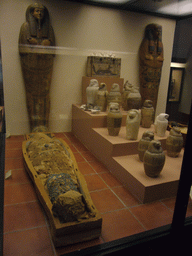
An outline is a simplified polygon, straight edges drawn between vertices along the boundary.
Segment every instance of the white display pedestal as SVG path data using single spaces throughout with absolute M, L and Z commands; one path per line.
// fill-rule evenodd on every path
M 154 130 L 153 126 L 149 129 L 147 129 L 140 127 L 139 131 L 138 140 L 132 141 L 126 139 L 126 133 L 125 124 L 127 112 L 123 110 L 123 120 L 121 129 L 118 137 L 109 136 L 106 126 L 107 113 L 93 114 L 81 110 L 79 105 L 72 105 L 72 131 L 83 144 L 103 163 L 116 178 L 120 180 L 125 187 L 142 202 L 145 203 L 170 197 L 175 196 L 177 192 L 178 184 L 183 156 L 183 150 L 177 159 L 166 156 L 166 160 L 165 165 L 159 177 L 157 178 L 151 178 L 145 175 L 143 163 L 139 159 L 137 148 L 139 140 L 141 139 L 142 135 L 145 130 Z M 165 137 L 158 137 L 155 133 L 155 138 L 161 141 L 163 149 L 165 150 L 165 144 L 168 133 L 168 130 Z

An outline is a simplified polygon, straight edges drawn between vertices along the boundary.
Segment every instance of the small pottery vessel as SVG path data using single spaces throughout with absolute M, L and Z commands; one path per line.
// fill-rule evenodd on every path
M 137 140 L 139 129 L 140 123 L 140 119 L 141 119 L 139 110 L 135 109 L 130 109 L 132 110 L 129 110 L 127 114 L 126 125 L 126 138 L 129 140 Z
M 169 115 L 165 113 L 163 113 L 159 114 L 156 118 L 155 123 L 155 131 L 159 137 L 164 137 L 165 135 L 166 129 L 167 131 L 168 121 Z
M 122 97 L 120 92 L 120 88 L 118 84 L 116 83 L 115 82 L 112 86 L 112 87 L 109 93 L 107 99 L 108 105 L 109 107 L 109 103 L 114 102 L 114 103 L 118 103 L 120 106 L 122 103 Z
M 107 100 L 108 92 L 106 86 L 106 84 L 105 83 L 101 83 L 99 87 L 99 90 L 97 91 L 96 98 L 96 104 L 99 108 L 101 112 L 105 112 L 107 107 Z
M 158 177 L 163 168 L 165 163 L 165 155 L 161 146 L 161 142 L 157 140 L 152 140 L 149 144 L 148 148 L 145 153 L 144 156 L 143 160 L 144 162 L 144 169 L 147 176 L 152 177 Z
M 123 109 L 127 111 L 128 110 L 127 103 L 127 99 L 129 94 L 133 88 L 133 85 L 128 82 L 128 79 L 124 85 L 123 91 L 122 94 L 122 105 Z
M 145 100 L 145 101 L 142 108 L 141 109 L 141 126 L 145 128 L 150 128 L 153 122 L 154 118 L 154 109 L 152 103 L 152 101 L 150 100 Z
M 135 89 L 132 89 L 127 98 L 127 110 L 134 109 L 140 109 L 141 107 L 141 94 L 140 94 L 138 89 L 137 88 L 133 88 Z
M 179 153 L 180 153 L 183 146 L 183 137 L 181 133 L 179 128 L 177 127 L 173 127 L 170 131 L 170 133 L 168 137 L 167 138 L 166 143 L 167 155 L 171 157 L 178 157 Z
M 96 95 L 99 88 L 99 85 L 97 80 L 95 79 L 91 79 L 90 82 L 89 86 L 86 89 L 87 103 L 88 109 L 89 107 L 93 108 L 96 104 Z
M 139 142 L 138 147 L 139 157 L 140 161 L 143 161 L 144 154 L 147 149 L 148 149 L 149 144 L 153 139 L 154 141 L 154 133 L 151 131 L 145 131 L 142 136 L 142 137 Z
M 120 112 L 119 105 L 118 103 L 110 103 L 109 108 L 108 114 L 107 117 L 107 124 L 108 132 L 110 136 L 118 136 L 121 127 L 122 119 L 122 113 Z

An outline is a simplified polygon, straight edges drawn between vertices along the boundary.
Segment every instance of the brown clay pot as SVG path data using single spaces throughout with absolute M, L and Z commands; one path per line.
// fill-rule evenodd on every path
M 145 128 L 150 128 L 153 122 L 154 118 L 154 109 L 152 105 L 152 101 L 150 100 L 145 100 L 145 101 L 142 108 L 141 109 L 141 126 Z
M 119 104 L 117 103 L 110 103 L 109 107 L 109 111 L 107 117 L 107 124 L 108 132 L 110 136 L 118 136 L 121 127 L 122 119 L 122 114 L 119 109 Z
M 179 128 L 177 127 L 173 127 L 170 131 L 170 133 L 168 137 L 167 138 L 166 143 L 167 155 L 171 157 L 178 157 L 179 153 L 180 153 L 183 146 L 183 137 L 181 133 Z
M 133 89 L 132 92 L 130 92 L 127 98 L 127 110 L 136 109 L 140 109 L 141 107 L 141 96 L 138 90 L 137 89 Z
M 142 137 L 139 142 L 138 147 L 139 157 L 140 161 L 143 161 L 144 155 L 145 153 L 148 148 L 149 144 L 154 138 L 154 133 L 151 131 L 147 131 L 143 133 Z
M 147 176 L 155 178 L 156 177 L 158 177 L 164 166 L 165 162 L 165 155 L 161 146 L 161 142 L 157 140 L 152 140 L 149 145 L 148 150 L 145 152 L 143 160 L 144 162 L 144 169 Z

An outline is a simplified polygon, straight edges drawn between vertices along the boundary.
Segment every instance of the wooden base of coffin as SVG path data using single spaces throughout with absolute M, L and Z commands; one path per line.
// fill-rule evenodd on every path
M 69 152 L 74 164 L 75 170 L 80 186 L 81 191 L 80 191 L 83 195 L 85 200 L 88 204 L 95 216 L 88 219 L 83 220 L 79 221 L 65 223 L 61 223 L 58 218 L 54 217 L 52 210 L 52 204 L 48 195 L 45 190 L 43 185 L 30 160 L 27 153 L 27 145 L 30 140 L 30 136 L 27 136 L 27 140 L 23 142 L 22 148 L 24 160 L 25 167 L 33 182 L 39 199 L 47 215 L 50 226 L 51 235 L 55 246 L 58 247 L 85 241 L 93 239 L 99 237 L 101 233 L 102 219 L 99 213 L 95 207 L 90 196 L 85 179 L 78 169 L 77 163 L 73 154 L 66 142 L 60 139 L 58 139 L 64 146 Z

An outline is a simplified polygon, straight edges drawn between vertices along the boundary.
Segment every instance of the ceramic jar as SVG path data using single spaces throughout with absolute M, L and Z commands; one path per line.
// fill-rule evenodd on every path
M 167 131 L 168 121 L 169 115 L 165 113 L 162 113 L 158 115 L 155 120 L 155 131 L 159 137 L 164 137 L 165 135 L 166 129 Z
M 167 155 L 171 157 L 178 157 L 179 153 L 180 153 L 183 146 L 183 137 L 181 133 L 179 128 L 177 127 L 173 127 L 170 131 L 168 138 L 167 136 L 166 145 Z
M 88 108 L 93 108 L 96 104 L 96 95 L 99 88 L 99 85 L 97 80 L 95 79 L 91 79 L 90 82 L 89 86 L 86 88 L 87 104 Z
M 133 88 L 135 89 L 132 89 L 127 98 L 127 110 L 134 109 L 140 109 L 141 107 L 141 94 L 140 94 L 138 89 L 137 88 Z
M 141 126 L 145 128 L 150 128 L 153 122 L 154 118 L 154 109 L 152 105 L 152 101 L 150 100 L 145 100 L 145 101 L 142 108 L 141 109 Z
M 120 112 L 119 105 L 118 103 L 110 103 L 107 117 L 107 124 L 108 132 L 110 136 L 118 136 L 121 127 L 122 119 L 122 113 Z
M 144 169 L 147 176 L 155 178 L 156 177 L 158 177 L 164 166 L 165 162 L 165 155 L 161 146 L 161 142 L 157 140 L 152 140 L 149 144 L 148 148 L 145 153 L 144 156 L 143 160 L 144 164 Z
M 98 90 L 97 89 L 96 100 L 96 104 L 99 108 L 101 112 L 105 112 L 107 107 L 107 100 L 108 92 L 106 86 L 106 84 L 105 83 L 101 83 Z
M 138 146 L 138 150 L 139 156 L 140 161 L 143 161 L 144 154 L 145 152 L 148 148 L 149 144 L 153 139 L 154 141 L 154 133 L 151 131 L 145 131 L 142 136 L 142 137 L 139 142 Z
M 127 99 L 129 94 L 133 88 L 133 85 L 131 84 L 127 81 L 126 82 L 124 85 L 123 91 L 122 94 L 122 106 L 125 111 L 129 110 L 128 109 L 127 104 Z
M 126 138 L 129 140 L 137 140 L 139 130 L 140 122 L 141 117 L 140 114 L 139 110 L 135 109 L 130 109 L 132 110 L 129 110 L 127 114 L 126 125 Z
M 109 93 L 107 99 L 108 105 L 109 107 L 109 103 L 114 102 L 114 103 L 118 103 L 119 105 L 119 107 L 122 103 L 122 97 L 120 92 L 120 88 L 118 84 L 116 83 L 115 82 L 112 86 L 112 87 Z

